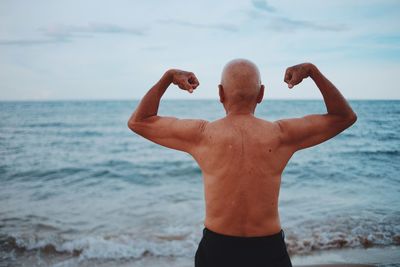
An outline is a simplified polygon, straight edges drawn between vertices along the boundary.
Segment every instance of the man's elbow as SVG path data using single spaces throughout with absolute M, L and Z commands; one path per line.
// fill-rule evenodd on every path
M 138 124 L 140 124 L 136 121 L 131 119 L 129 121 L 128 119 L 127 125 L 129 129 L 136 133 L 137 133 L 139 128 Z
M 354 112 L 353 111 L 350 117 L 351 124 L 354 124 L 357 120 L 357 114 Z
M 357 120 L 357 116 L 355 112 L 351 112 L 350 114 L 346 116 L 346 121 L 348 126 L 346 127 L 349 127 L 353 125 Z

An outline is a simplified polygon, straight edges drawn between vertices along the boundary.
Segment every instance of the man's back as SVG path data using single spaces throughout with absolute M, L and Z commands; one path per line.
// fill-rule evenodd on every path
M 290 88 L 308 77 L 312 78 L 323 96 L 327 110 L 327 114 L 314 114 L 299 118 L 279 120 L 273 123 L 256 118 L 254 114 L 257 104 L 261 103 L 264 93 L 264 86 L 261 82 L 260 73 L 254 63 L 246 60 L 233 60 L 225 66 L 219 86 L 219 95 L 227 116 L 214 122 L 199 120 L 157 116 L 160 98 L 171 83 L 177 84 L 180 88 L 192 93 L 200 84 L 193 73 L 174 69 L 167 71 L 161 79 L 150 89 L 128 121 L 129 128 L 138 134 L 158 144 L 190 153 L 199 164 L 203 174 L 206 208 L 205 226 L 202 239 L 195 256 L 195 267 L 240 266 L 292 266 L 285 244 L 278 211 L 278 199 L 282 173 L 290 157 L 298 150 L 317 145 L 333 137 L 352 125 L 357 119 L 356 115 L 338 90 L 314 65 L 307 63 L 296 65 L 287 69 L 284 80 Z
M 219 233 L 236 236 L 262 236 L 277 233 L 281 230 L 278 211 L 278 199 L 282 172 L 291 156 L 291 152 L 280 143 L 280 130 L 279 125 L 256 118 L 252 115 L 230 115 L 222 119 L 207 124 L 204 130 L 204 137 L 192 154 L 201 168 L 203 175 L 205 191 L 206 211 L 205 226 L 210 229 Z

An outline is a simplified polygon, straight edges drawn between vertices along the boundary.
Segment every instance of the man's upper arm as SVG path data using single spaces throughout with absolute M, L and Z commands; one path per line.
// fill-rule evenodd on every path
M 281 132 L 281 139 L 283 143 L 292 147 L 294 151 L 317 145 L 325 141 L 330 139 L 338 134 L 351 125 L 348 120 L 346 120 L 339 116 L 328 114 L 322 115 L 310 115 L 300 118 L 279 120 L 275 122 L 279 127 Z
M 202 140 L 205 127 L 208 122 L 204 120 L 186 119 L 179 119 L 172 117 L 153 116 L 140 122 L 136 122 L 128 126 L 133 130 L 133 131 L 147 139 L 158 144 L 166 147 L 183 151 L 189 152 Z

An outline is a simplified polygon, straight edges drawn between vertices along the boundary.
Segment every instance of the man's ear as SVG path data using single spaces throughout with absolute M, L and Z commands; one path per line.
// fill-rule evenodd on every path
M 264 85 L 261 85 L 259 95 L 258 93 L 257 99 L 257 103 L 261 103 L 261 102 L 263 99 L 265 87 Z
M 225 97 L 223 87 L 220 83 L 218 86 L 219 90 L 219 95 L 221 104 L 222 103 L 224 103 L 225 99 Z

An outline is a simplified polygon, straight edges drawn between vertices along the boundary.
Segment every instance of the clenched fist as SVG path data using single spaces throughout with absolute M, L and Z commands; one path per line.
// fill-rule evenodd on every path
M 289 88 L 294 88 L 292 87 L 302 82 L 302 80 L 310 76 L 311 75 L 311 71 L 314 66 L 313 64 L 309 63 L 303 63 L 287 68 L 286 70 L 284 80 L 288 85 Z
M 191 93 L 199 86 L 199 82 L 194 73 L 176 69 L 170 69 L 172 70 L 168 70 L 168 74 L 170 75 L 171 81 L 173 84 L 177 85 L 180 89 L 185 90 Z

